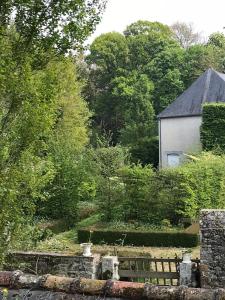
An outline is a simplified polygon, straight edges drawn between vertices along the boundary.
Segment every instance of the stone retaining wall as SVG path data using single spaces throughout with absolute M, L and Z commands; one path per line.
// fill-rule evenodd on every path
M 25 252 L 24 252 L 13 252 L 8 255 L 4 269 L 7 270 L 14 270 L 18 269 L 28 273 L 36 274 L 40 275 L 47 274 L 58 275 L 62 275 L 72 277 L 82 277 L 87 278 L 94 279 L 98 278 L 100 255 L 96 254 L 90 257 L 68 255 L 52 253 Z

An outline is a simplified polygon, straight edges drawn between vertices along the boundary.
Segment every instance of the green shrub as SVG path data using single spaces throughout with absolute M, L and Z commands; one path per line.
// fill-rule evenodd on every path
M 105 147 L 97 147 L 93 153 L 93 159 L 96 163 L 96 170 L 98 170 L 98 186 L 96 198 L 98 199 L 98 204 L 101 211 L 102 220 L 109 222 L 113 220 L 122 218 L 123 212 L 121 204 L 124 197 L 124 188 L 123 184 L 120 179 L 117 175 L 117 171 L 126 164 L 129 158 L 126 149 L 119 146 L 113 147 L 107 146 Z
M 202 120 L 201 133 L 201 140 L 203 149 L 207 151 L 214 150 L 212 149 L 218 148 L 222 150 L 224 153 L 225 149 L 225 104 L 223 103 L 208 103 L 203 106 Z
M 198 235 L 194 234 L 190 234 L 181 232 L 149 232 L 127 231 L 120 231 L 98 230 L 92 231 L 91 240 L 94 244 L 102 244 L 119 245 L 123 246 L 124 245 L 140 246 L 163 247 L 194 247 L 198 245 Z M 88 241 L 90 234 L 90 230 L 84 229 L 80 229 L 78 232 L 78 239 L 79 243 L 83 243 Z
M 158 167 L 159 159 L 159 141 L 158 137 L 147 137 L 139 140 L 138 139 L 138 143 L 133 145 L 130 150 L 131 156 L 131 160 L 136 163 L 140 162 L 142 164 L 147 165 L 145 164 L 150 164 L 154 166 L 156 168 Z
M 95 203 L 86 201 L 80 201 L 78 204 L 78 214 L 79 220 L 82 220 L 87 218 L 97 213 L 98 208 Z
M 130 221 L 128 222 L 136 221 L 144 223 L 148 223 L 148 216 L 150 208 L 149 203 L 149 199 L 151 199 L 151 191 L 150 187 L 152 178 L 154 174 L 153 169 L 149 166 L 134 165 L 132 166 L 126 166 L 120 170 L 120 178 L 123 184 L 125 192 L 123 195 L 123 205 L 122 209 L 124 213 L 124 221 Z

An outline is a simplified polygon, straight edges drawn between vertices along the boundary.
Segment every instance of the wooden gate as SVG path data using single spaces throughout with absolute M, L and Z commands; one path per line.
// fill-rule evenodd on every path
M 170 285 L 174 286 L 179 285 L 179 265 L 182 260 L 177 257 L 173 259 L 169 258 L 160 258 L 138 257 L 119 257 L 119 273 L 121 280 L 135 281 L 142 282 L 149 282 L 153 284 L 162 285 Z M 198 258 L 192 261 L 198 267 L 200 262 Z

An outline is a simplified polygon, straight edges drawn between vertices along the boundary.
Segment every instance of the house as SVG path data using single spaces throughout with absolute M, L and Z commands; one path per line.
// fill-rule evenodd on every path
M 196 153 L 201 150 L 200 133 L 200 128 L 202 120 L 202 107 L 205 102 L 225 102 L 225 74 L 220 73 L 210 68 L 206 71 L 186 90 L 172 103 L 158 115 L 159 127 L 159 165 L 161 168 L 175 166 L 179 165 L 182 161 L 187 153 Z

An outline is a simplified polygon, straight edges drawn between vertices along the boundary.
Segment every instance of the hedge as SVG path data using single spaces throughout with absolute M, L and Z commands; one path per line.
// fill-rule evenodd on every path
M 197 234 L 190 234 L 182 232 L 149 232 L 127 231 L 116 231 L 98 230 L 94 230 L 91 235 L 91 242 L 95 244 L 123 245 L 141 246 L 162 247 L 193 247 L 197 246 L 199 242 L 199 238 Z M 86 229 L 79 229 L 78 232 L 78 239 L 79 243 L 83 243 L 88 242 L 90 235 L 90 230 Z
M 223 103 L 206 103 L 208 104 L 204 104 L 203 109 L 202 115 L 201 136 L 201 141 L 203 149 L 204 150 L 209 151 L 214 149 L 218 147 L 222 150 L 225 151 L 225 104 Z

